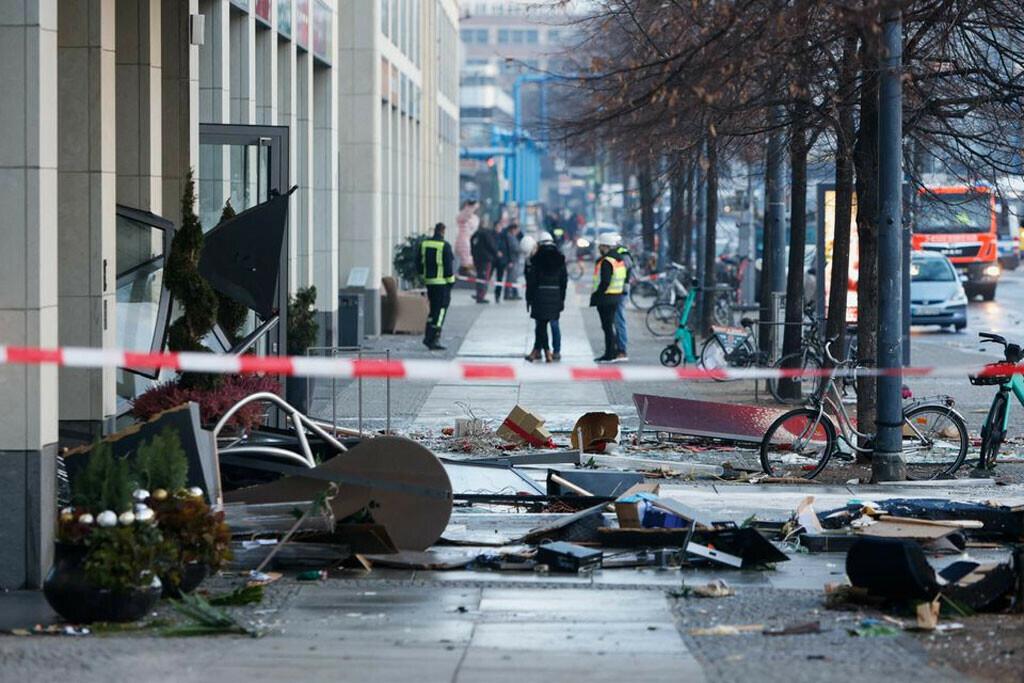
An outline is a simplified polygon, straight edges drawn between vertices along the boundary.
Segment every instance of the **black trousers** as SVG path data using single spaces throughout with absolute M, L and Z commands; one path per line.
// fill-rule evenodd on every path
M 505 262 L 498 262 L 494 264 L 495 284 L 495 301 L 500 300 L 504 286 L 504 281 L 509 269 Z
M 618 341 L 615 329 L 615 319 L 617 307 L 617 302 L 610 305 L 601 305 L 597 306 L 605 341 L 605 351 L 603 357 L 610 358 L 617 356 L 619 352 L 619 348 Z
M 475 265 L 475 276 L 477 280 L 476 285 L 476 299 L 480 301 L 486 300 L 488 284 L 488 281 L 491 275 L 492 265 L 490 262 L 482 262 Z
M 535 320 L 535 339 L 533 347 L 534 351 L 546 351 L 550 350 L 548 336 L 548 320 Z
M 439 338 L 450 300 L 451 285 L 443 284 L 439 285 L 426 285 L 429 308 L 429 313 L 424 337 L 429 341 Z

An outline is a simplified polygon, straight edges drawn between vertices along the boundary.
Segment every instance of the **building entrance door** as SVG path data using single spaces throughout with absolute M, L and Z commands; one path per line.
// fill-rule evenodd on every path
M 236 125 L 231 124 L 199 124 L 199 169 L 198 176 L 199 216 L 204 231 L 208 231 L 217 225 L 228 201 L 237 213 L 263 202 L 274 193 L 286 194 L 289 188 L 288 153 L 289 128 L 285 126 Z M 287 312 L 289 275 L 288 230 L 282 248 L 276 298 L 279 318 L 275 327 L 251 340 L 248 348 L 260 354 L 282 355 L 287 353 Z M 268 322 L 251 312 L 239 339 L 252 335 Z M 221 339 L 212 342 L 230 348 L 229 340 Z

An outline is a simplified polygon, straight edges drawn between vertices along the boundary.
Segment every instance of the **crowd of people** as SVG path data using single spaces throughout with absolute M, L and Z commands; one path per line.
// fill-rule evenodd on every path
M 534 324 L 534 345 L 525 359 L 530 362 L 558 362 L 561 358 L 561 333 L 559 319 L 564 308 L 569 278 L 562 243 L 566 239 L 563 230 L 557 237 L 544 229 L 533 236 L 523 234 L 515 220 L 493 228 L 481 224 L 474 202 L 466 202 L 459 214 L 454 248 L 445 240 L 446 226 L 438 222 L 431 238 L 423 240 L 421 248 L 421 271 L 426 285 L 430 310 L 423 342 L 430 350 L 444 350 L 439 339 L 457 272 L 475 283 L 475 302 L 486 305 L 491 283 L 494 287 L 494 301 L 525 299 L 526 309 Z M 631 255 L 618 234 L 602 233 L 597 240 L 599 255 L 594 267 L 590 305 L 597 309 L 604 338 L 604 352 L 594 360 L 599 364 L 627 361 L 628 329 L 625 316 L 626 292 L 633 263 Z M 520 294 L 519 275 L 525 267 L 525 295 Z

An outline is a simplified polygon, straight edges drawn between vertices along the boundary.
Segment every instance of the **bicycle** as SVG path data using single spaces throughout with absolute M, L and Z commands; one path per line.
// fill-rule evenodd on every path
M 1009 417 L 1009 398 L 1011 391 L 1019 402 L 1024 406 L 1024 378 L 1019 374 L 1009 374 L 1005 372 L 999 372 L 970 376 L 971 384 L 978 386 L 999 386 L 981 429 L 981 448 L 978 465 L 979 469 L 993 469 L 1001 446 L 1007 432 Z M 1024 351 L 1019 344 L 1010 343 L 1002 336 L 991 333 L 979 333 L 983 343 L 994 343 L 1002 345 L 1004 350 L 1004 361 L 986 366 L 994 368 L 1004 368 L 1008 365 L 1015 365 L 1024 359 Z
M 749 318 L 742 318 L 739 327 L 712 326 L 712 336 L 707 338 L 700 349 L 700 365 L 707 370 L 715 370 L 730 367 L 768 366 L 768 355 L 757 348 L 754 330 L 755 321 Z M 725 378 L 713 376 L 716 381 L 725 381 Z
M 644 276 L 634 273 L 629 284 L 629 298 L 631 303 L 640 310 L 649 310 L 660 304 L 674 305 L 686 297 L 686 289 L 680 280 L 686 271 L 685 267 L 679 264 L 673 263 L 670 268 L 662 273 Z M 678 310 L 671 316 L 674 322 Z
M 689 326 L 689 318 L 698 290 L 694 281 L 687 295 L 678 320 L 673 342 L 665 347 L 660 354 L 659 359 L 662 365 L 669 367 L 676 367 L 682 362 L 695 364 L 698 360 L 694 352 L 694 338 Z
M 856 372 L 856 364 L 849 360 L 839 361 L 831 355 L 829 341 L 824 348 L 827 358 L 835 365 L 829 375 L 805 406 L 788 411 L 774 420 L 765 433 L 760 446 L 760 462 L 763 471 L 770 476 L 814 478 L 824 469 L 833 456 L 851 462 L 855 454 L 871 452 L 874 435 L 857 430 L 845 406 L 836 378 Z M 935 479 L 952 477 L 964 462 L 969 442 L 966 424 L 963 418 L 954 408 L 954 400 L 947 395 L 930 400 L 914 400 L 903 407 L 902 452 L 909 474 L 916 474 L 915 478 Z
M 801 347 L 799 351 L 784 355 L 771 365 L 774 369 L 803 370 L 798 376 L 786 379 L 800 390 L 792 396 L 782 395 L 779 378 L 772 378 L 767 381 L 769 391 L 775 400 L 782 404 L 798 404 L 817 391 L 823 378 L 820 374 L 816 374 L 824 365 L 824 343 L 820 335 L 820 326 L 813 303 L 807 303 L 804 308 L 807 329 L 801 339 Z

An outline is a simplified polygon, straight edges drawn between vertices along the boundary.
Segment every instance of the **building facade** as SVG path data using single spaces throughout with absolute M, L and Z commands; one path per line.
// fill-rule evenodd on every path
M 198 199 L 196 209 L 205 230 L 216 225 L 228 201 L 237 212 L 293 187 L 278 302 L 300 287 L 316 285 L 322 345 L 337 343 L 338 292 L 353 277 L 367 288 L 368 332 L 378 331 L 380 278 L 391 273 L 391 250 L 406 237 L 455 216 L 458 190 L 458 11 L 455 0 L 0 0 L 0 89 L 0 121 L 9 133 L 0 144 L 0 240 L 0 344 L 44 347 L 75 346 L 146 351 L 162 347 L 164 323 L 174 314 L 160 278 L 170 235 L 181 220 L 181 197 L 189 172 L 195 175 Z M 87 440 L 112 430 L 128 401 L 159 378 L 123 371 L 0 365 L 0 495 L 10 513 L 0 522 L 0 587 L 38 586 L 49 563 L 55 496 L 55 456 L 60 443 Z M 257 350 L 283 353 L 284 336 L 269 334 Z M 251 315 L 247 331 L 262 322 Z

